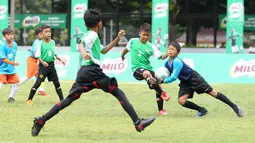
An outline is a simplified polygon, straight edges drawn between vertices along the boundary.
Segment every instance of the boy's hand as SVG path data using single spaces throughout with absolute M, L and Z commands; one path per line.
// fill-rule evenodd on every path
M 125 31 L 124 30 L 120 30 L 118 33 L 118 36 L 117 36 L 120 40 L 124 35 L 125 37 Z
M 42 62 L 43 66 L 47 68 L 49 66 L 47 62 L 43 62 L 43 64 Z
M 87 60 L 91 58 L 91 57 L 89 53 L 85 52 L 85 55 L 82 57 L 86 60 Z
M 66 61 L 61 59 L 60 61 L 64 66 L 66 63 Z
M 125 60 L 125 56 L 121 56 L 122 61 L 124 61 Z
M 157 80 L 157 83 L 160 84 L 164 83 L 164 80 L 162 78 L 155 76 Z
M 14 66 L 19 66 L 19 62 L 14 62 Z

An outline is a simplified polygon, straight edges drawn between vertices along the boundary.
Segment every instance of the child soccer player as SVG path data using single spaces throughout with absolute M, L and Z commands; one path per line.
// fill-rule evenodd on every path
M 155 74 L 149 60 L 151 56 L 153 56 L 158 59 L 165 59 L 168 57 L 167 54 L 162 54 L 157 48 L 157 47 L 149 42 L 150 37 L 151 33 L 151 25 L 149 24 L 145 23 L 140 26 L 139 34 L 140 38 L 132 38 L 128 43 L 125 50 L 124 49 L 121 56 L 123 61 L 125 58 L 125 56 L 130 50 L 131 54 L 131 67 L 133 74 L 134 78 L 138 80 L 146 80 L 148 85 L 150 89 L 154 89 L 156 92 L 156 99 L 158 106 L 159 113 L 157 114 L 164 115 L 168 114 L 163 108 L 163 100 L 169 101 L 168 100 L 170 99 L 170 95 L 169 97 L 166 92 L 164 92 L 159 84 L 155 82 Z
M 77 76 L 76 81 L 71 88 L 68 96 L 63 100 L 55 105 L 49 112 L 42 116 L 34 119 L 34 123 L 32 129 L 32 136 L 37 136 L 42 128 L 46 122 L 54 116 L 61 110 L 65 108 L 80 97 L 82 93 L 87 92 L 96 88 L 112 94 L 116 98 L 118 99 L 121 105 L 124 109 L 129 115 L 131 117 L 137 131 L 140 132 L 152 123 L 155 119 L 154 117 L 147 119 L 139 119 L 135 111 L 122 90 L 118 88 L 117 80 L 113 77 L 112 79 L 103 73 L 100 67 L 100 53 L 105 54 L 112 49 L 115 44 L 119 41 L 121 36 L 125 34 L 123 30 L 119 32 L 117 37 L 109 44 L 105 47 L 101 47 L 100 40 L 98 34 L 102 27 L 102 23 L 101 14 L 98 10 L 90 9 L 85 12 L 84 17 L 85 24 L 88 30 L 84 35 L 80 42 L 79 47 L 79 51 L 83 59 L 82 59 L 81 63 L 81 67 L 78 72 Z
M 218 99 L 231 107 L 237 115 L 239 117 L 243 117 L 243 112 L 239 106 L 235 104 L 231 101 L 223 94 L 217 91 L 211 87 L 199 73 L 192 69 L 181 60 L 178 56 L 180 52 L 181 48 L 178 42 L 172 42 L 169 44 L 168 51 L 169 59 L 165 64 L 165 66 L 169 71 L 171 73 L 169 77 L 163 80 L 159 79 L 160 83 L 170 83 L 174 81 L 178 78 L 180 81 L 179 88 L 180 86 L 178 100 L 179 104 L 185 107 L 193 110 L 197 110 L 198 112 L 196 117 L 201 117 L 207 114 L 207 109 L 187 100 L 189 98 L 193 98 L 193 96 L 194 92 L 195 92 L 199 94 L 206 93 L 217 99 Z
M 3 84 L 12 84 L 11 89 L 10 98 L 9 96 L 8 102 L 15 102 L 14 96 L 15 96 L 17 90 L 18 82 L 19 84 L 19 79 L 14 66 L 18 66 L 19 64 L 19 63 L 15 61 L 16 54 L 17 50 L 17 43 L 13 41 L 14 39 L 14 31 L 9 28 L 5 28 L 2 32 L 3 36 L 5 39 L 5 41 L 0 46 L 0 88 L 1 88 Z
M 56 55 L 55 50 L 55 44 L 54 40 L 51 39 L 51 28 L 47 25 L 45 25 L 41 27 L 43 33 L 43 37 L 42 41 L 39 42 L 36 50 L 35 57 L 36 58 L 40 61 L 39 66 L 38 76 L 35 83 L 32 88 L 29 95 L 28 99 L 26 103 L 28 104 L 32 104 L 32 100 L 38 88 L 45 79 L 47 76 L 48 80 L 48 81 L 52 81 L 55 87 L 55 89 L 57 93 L 60 100 L 60 101 L 63 100 L 63 96 L 62 89 L 61 89 L 58 77 L 54 64 L 55 58 L 61 62 L 63 64 L 65 64 L 65 61 L 62 60 Z
M 19 86 L 21 85 L 30 79 L 34 76 L 36 77 L 38 73 L 38 62 L 36 58 L 35 59 L 35 54 L 38 43 L 40 43 L 40 42 L 43 37 L 43 35 L 41 27 L 35 29 L 35 33 L 37 38 L 33 43 L 31 49 L 29 50 L 30 54 L 30 55 L 27 60 L 27 71 L 26 76 L 22 77 L 20 81 Z M 48 95 L 46 94 L 48 93 L 44 92 L 44 82 L 42 82 L 40 87 L 39 90 L 38 94 L 44 96 Z

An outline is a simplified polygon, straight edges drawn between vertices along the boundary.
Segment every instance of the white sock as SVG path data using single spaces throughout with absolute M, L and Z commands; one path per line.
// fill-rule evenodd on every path
M 15 95 L 18 88 L 18 84 L 13 84 L 11 90 L 10 97 L 14 98 Z
M 3 85 L 3 83 L 0 83 L 0 89 Z
M 19 86 L 26 82 L 28 79 L 29 81 L 29 78 L 25 76 L 23 77 L 22 77 L 19 83 Z

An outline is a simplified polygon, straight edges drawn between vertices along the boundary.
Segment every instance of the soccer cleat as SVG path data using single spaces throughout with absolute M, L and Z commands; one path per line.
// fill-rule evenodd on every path
M 233 109 L 237 115 L 237 116 L 241 118 L 242 116 L 243 118 L 243 114 L 244 114 L 240 106 L 239 105 L 235 105 L 235 107 Z
M 14 103 L 15 101 L 16 100 L 12 97 L 11 96 L 8 100 L 9 103 Z
M 31 132 L 32 136 L 37 136 L 40 132 L 41 128 L 43 127 L 45 123 L 42 119 L 42 117 L 38 117 L 34 118 L 34 119 L 33 123 L 34 122 Z
M 168 93 L 164 91 L 164 92 L 161 93 L 161 97 L 163 100 L 168 101 L 170 98 L 171 97 L 167 94 Z
M 144 129 L 152 123 L 153 123 L 156 118 L 154 117 L 150 117 L 152 118 L 144 119 L 139 119 L 139 122 L 136 124 L 135 125 L 136 130 L 139 132 L 143 131 Z
M 167 110 L 161 110 L 157 113 L 160 115 L 167 115 L 169 114 L 165 111 Z
M 48 94 L 44 91 L 39 91 L 38 94 L 39 95 L 43 96 L 47 96 Z
M 208 111 L 206 110 L 208 109 L 203 108 L 202 111 L 199 111 L 196 116 L 197 117 L 201 117 L 206 115 Z
M 27 99 L 26 104 L 33 104 L 32 100 L 28 100 Z

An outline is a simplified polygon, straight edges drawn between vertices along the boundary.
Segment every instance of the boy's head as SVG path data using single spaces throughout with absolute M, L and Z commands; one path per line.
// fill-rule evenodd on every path
M 89 29 L 96 28 L 98 32 L 99 31 L 100 31 L 102 27 L 102 19 L 101 12 L 99 10 L 95 9 L 88 9 L 84 14 L 84 18 L 85 26 Z
M 151 25 L 147 23 L 145 23 L 141 25 L 139 31 L 140 41 L 143 43 L 147 43 L 145 42 L 149 41 L 151 34 Z
M 37 38 L 41 40 L 43 37 L 43 35 L 41 27 L 39 27 L 35 29 L 35 33 Z
M 47 39 L 47 40 L 51 39 L 51 30 L 50 26 L 46 25 L 42 25 L 44 26 L 41 26 L 41 28 L 43 35 L 43 39 Z
M 14 39 L 14 34 L 13 30 L 9 28 L 6 28 L 2 30 L 2 34 L 6 41 L 8 42 L 12 42 Z
M 167 50 L 168 56 L 173 57 L 175 57 L 180 53 L 181 47 L 179 43 L 175 41 L 171 42 L 170 42 Z

